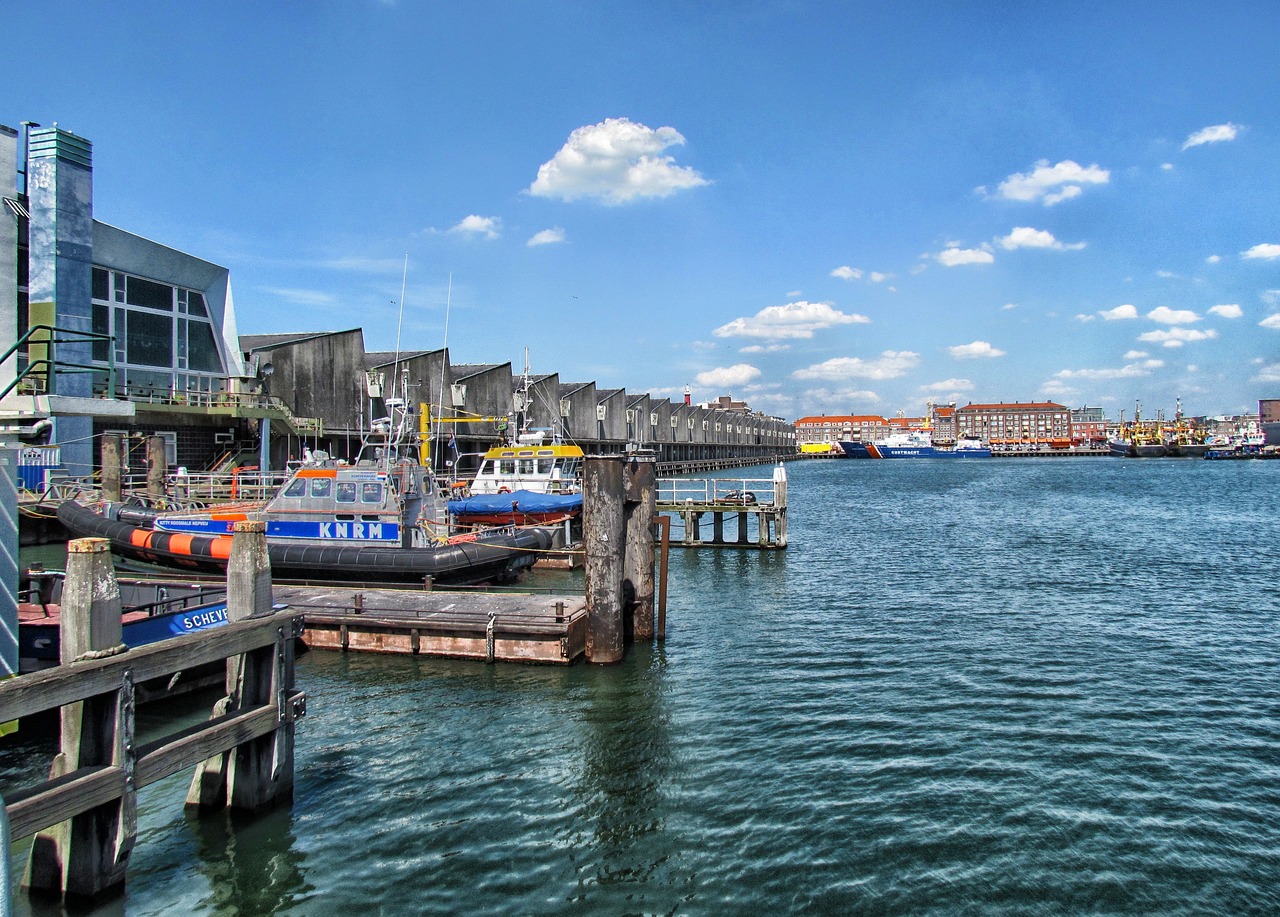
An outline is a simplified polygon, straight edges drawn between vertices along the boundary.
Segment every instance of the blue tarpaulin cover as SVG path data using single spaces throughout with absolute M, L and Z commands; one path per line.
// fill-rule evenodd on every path
M 511 512 L 514 503 L 517 512 L 527 514 L 541 514 L 572 513 L 581 510 L 583 499 L 582 494 L 561 495 L 540 493 L 522 490 L 518 490 L 510 493 L 473 495 L 464 499 L 448 501 L 448 512 L 455 515 L 490 514 Z

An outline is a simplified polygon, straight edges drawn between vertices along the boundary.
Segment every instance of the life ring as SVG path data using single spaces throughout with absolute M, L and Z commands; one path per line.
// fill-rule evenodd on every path
M 497 493 L 502 494 L 509 494 L 511 491 L 509 487 L 503 485 L 498 488 Z

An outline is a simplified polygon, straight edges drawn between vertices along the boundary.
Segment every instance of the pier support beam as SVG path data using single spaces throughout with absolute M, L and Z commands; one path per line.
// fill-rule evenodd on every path
M 136 796 L 133 784 L 135 750 L 132 732 L 134 693 L 131 675 L 127 669 L 120 691 L 61 708 L 61 749 L 51 768 L 51 780 L 93 766 L 120 767 L 126 775 L 126 791 L 118 798 L 35 836 L 23 885 L 34 892 L 71 899 L 97 899 L 123 890 L 128 861 L 136 836 Z M 69 542 L 60 631 L 62 664 L 123 652 L 121 598 L 107 539 L 91 538 Z
M 234 750 L 198 765 L 187 798 L 187 805 L 207 809 L 225 807 L 254 812 L 293 800 L 294 726 L 288 717 L 275 731 L 237 746 Z M 293 692 L 294 640 L 282 624 L 276 644 L 227 660 L 226 696 L 215 704 L 214 718 L 274 703 L 284 711 L 287 697 Z M 273 593 L 264 521 L 235 522 L 227 576 L 228 619 L 235 622 L 272 613 Z
M 109 502 L 120 502 L 122 498 L 121 477 L 121 438 L 119 434 L 103 434 L 100 450 L 100 457 L 102 488 L 102 500 Z
M 654 574 L 655 544 L 653 520 L 656 508 L 656 459 L 648 456 L 626 458 L 624 469 L 624 506 L 625 528 L 624 586 L 630 583 L 632 631 L 633 639 L 652 640 L 654 636 Z
M 624 635 L 622 582 L 624 573 L 625 538 L 623 457 L 619 456 L 586 457 L 583 466 L 583 490 L 584 496 L 583 525 L 585 592 L 588 614 L 586 653 L 588 661 L 607 664 L 620 662 L 624 655 Z
M 147 492 L 150 499 L 158 502 L 166 496 L 165 486 L 168 470 L 164 438 L 159 436 L 150 436 L 147 441 Z

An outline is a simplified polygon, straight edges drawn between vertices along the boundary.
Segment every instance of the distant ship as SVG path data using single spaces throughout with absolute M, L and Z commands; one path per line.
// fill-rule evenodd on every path
M 839 444 L 849 458 L 877 459 L 894 458 L 989 458 L 992 454 L 991 449 L 978 440 L 961 437 L 954 448 L 936 447 L 932 442 L 931 435 L 926 431 L 909 431 L 891 434 L 882 440 L 871 443 L 843 441 Z

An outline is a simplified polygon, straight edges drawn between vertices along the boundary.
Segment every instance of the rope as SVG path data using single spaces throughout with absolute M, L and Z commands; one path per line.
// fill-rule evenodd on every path
M 122 643 L 109 648 L 98 650 L 90 650 L 77 656 L 74 661 L 95 660 L 108 658 L 128 651 L 128 647 Z

